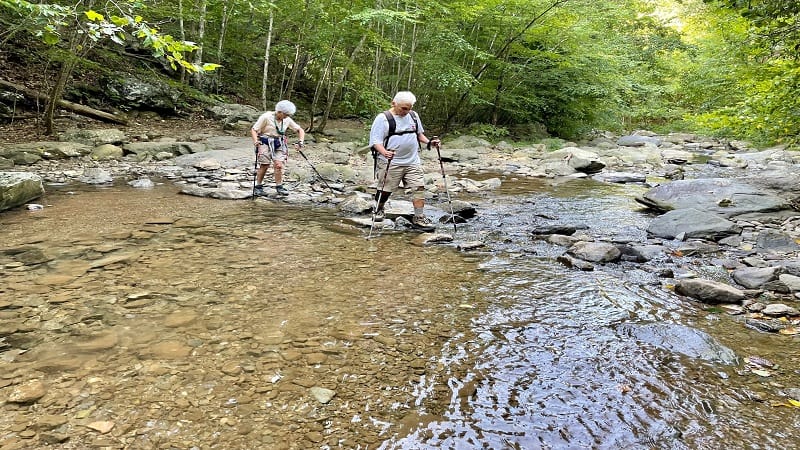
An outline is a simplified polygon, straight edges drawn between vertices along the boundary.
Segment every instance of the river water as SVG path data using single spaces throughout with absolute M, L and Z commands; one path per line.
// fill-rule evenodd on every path
M 14 210 L 0 215 L 2 285 L 0 289 L 0 386 L 4 400 L 23 386 L 34 399 L 5 402 L 0 420 L 0 448 L 144 448 L 351 449 L 792 448 L 800 439 L 800 409 L 785 404 L 784 389 L 800 387 L 796 337 L 764 334 L 743 327 L 740 319 L 676 296 L 652 266 L 630 263 L 597 266 L 591 273 L 566 268 L 555 260 L 565 249 L 532 238 L 530 228 L 538 224 L 589 225 L 588 233 L 614 240 L 644 242 L 648 217 L 631 199 L 644 188 L 576 181 L 563 184 L 508 180 L 488 197 L 475 197 L 480 215 L 458 229 L 455 244 L 425 247 L 414 245 L 414 234 L 383 232 L 367 241 L 367 230 L 352 225 L 328 206 L 302 207 L 263 201 L 220 201 L 177 195 L 177 187 L 166 184 L 151 190 L 65 186 L 49 188 L 44 211 Z M 767 376 L 758 375 L 744 365 L 747 356 L 758 356 L 778 364 Z M 714 271 L 675 256 L 660 265 Z M 487 244 L 483 249 L 462 252 L 457 243 L 479 239 Z

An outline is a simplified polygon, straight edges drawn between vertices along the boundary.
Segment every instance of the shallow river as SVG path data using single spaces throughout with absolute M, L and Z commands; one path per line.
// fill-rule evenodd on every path
M 16 210 L 0 214 L 0 390 L 3 400 L 11 399 L 22 386 L 28 401 L 7 401 L 0 416 L 0 449 L 23 448 L 419 449 L 702 448 L 793 448 L 800 440 L 800 409 L 782 405 L 781 389 L 800 387 L 796 337 L 764 334 L 742 327 L 739 319 L 677 297 L 654 271 L 633 263 L 599 266 L 592 273 L 569 269 L 555 261 L 565 249 L 530 238 L 533 224 L 588 224 L 592 235 L 644 242 L 647 217 L 630 198 L 643 188 L 579 182 L 557 185 L 508 181 L 488 198 L 479 198 L 479 217 L 459 227 L 454 245 L 423 247 L 412 244 L 414 234 L 385 232 L 367 241 L 367 231 L 349 224 L 331 208 L 278 205 L 264 201 L 220 201 L 178 195 L 171 184 L 154 189 L 51 187 L 43 211 Z M 768 378 L 744 369 L 745 356 L 761 356 L 779 365 Z M 477 239 L 486 241 L 485 249 L 461 252 L 456 244 Z M 676 267 L 693 263 L 675 258 L 662 264 Z

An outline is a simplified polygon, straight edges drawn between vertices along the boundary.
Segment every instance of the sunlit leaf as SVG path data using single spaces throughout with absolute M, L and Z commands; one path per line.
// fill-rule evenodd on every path
M 753 369 L 755 370 L 751 370 L 751 372 L 759 376 L 764 377 L 768 377 L 772 376 L 772 373 L 770 371 L 761 369 Z
M 111 22 L 120 27 L 124 27 L 130 23 L 130 21 L 127 17 L 112 16 L 111 18 Z
M 779 331 L 780 334 L 787 335 L 794 335 L 798 334 L 798 332 L 797 328 L 793 327 L 788 327 L 780 330 Z
M 90 21 L 103 21 L 104 19 L 103 15 L 91 10 L 85 12 L 85 14 Z
M 793 399 L 789 399 L 788 401 L 792 406 L 800 408 L 800 401 Z

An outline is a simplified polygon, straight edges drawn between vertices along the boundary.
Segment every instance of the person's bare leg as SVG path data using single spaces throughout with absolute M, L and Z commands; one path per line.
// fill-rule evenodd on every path
M 256 185 L 260 186 L 263 182 L 263 180 L 266 174 L 268 167 L 266 164 L 260 164 L 257 173 L 256 181 Z
M 279 195 L 289 195 L 288 191 L 284 187 L 282 183 L 283 175 L 283 170 L 284 166 L 282 161 L 276 161 L 274 164 L 274 168 L 275 170 L 274 175 L 276 186 L 276 190 Z
M 283 163 L 281 162 L 277 162 L 277 160 L 274 164 L 274 178 L 276 185 L 280 185 L 282 184 L 283 172 Z

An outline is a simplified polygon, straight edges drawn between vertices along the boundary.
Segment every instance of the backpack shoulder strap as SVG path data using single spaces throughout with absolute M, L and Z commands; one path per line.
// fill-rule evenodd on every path
M 389 128 L 386 138 L 384 140 L 384 147 L 388 146 L 388 141 L 391 136 L 395 134 L 396 128 L 396 121 L 391 111 L 387 110 L 382 112 L 387 120 Z
M 415 112 L 414 111 L 410 111 L 409 113 L 411 116 L 413 120 L 415 125 L 415 129 L 417 130 L 417 134 L 421 133 L 420 132 L 419 124 L 417 116 Z

